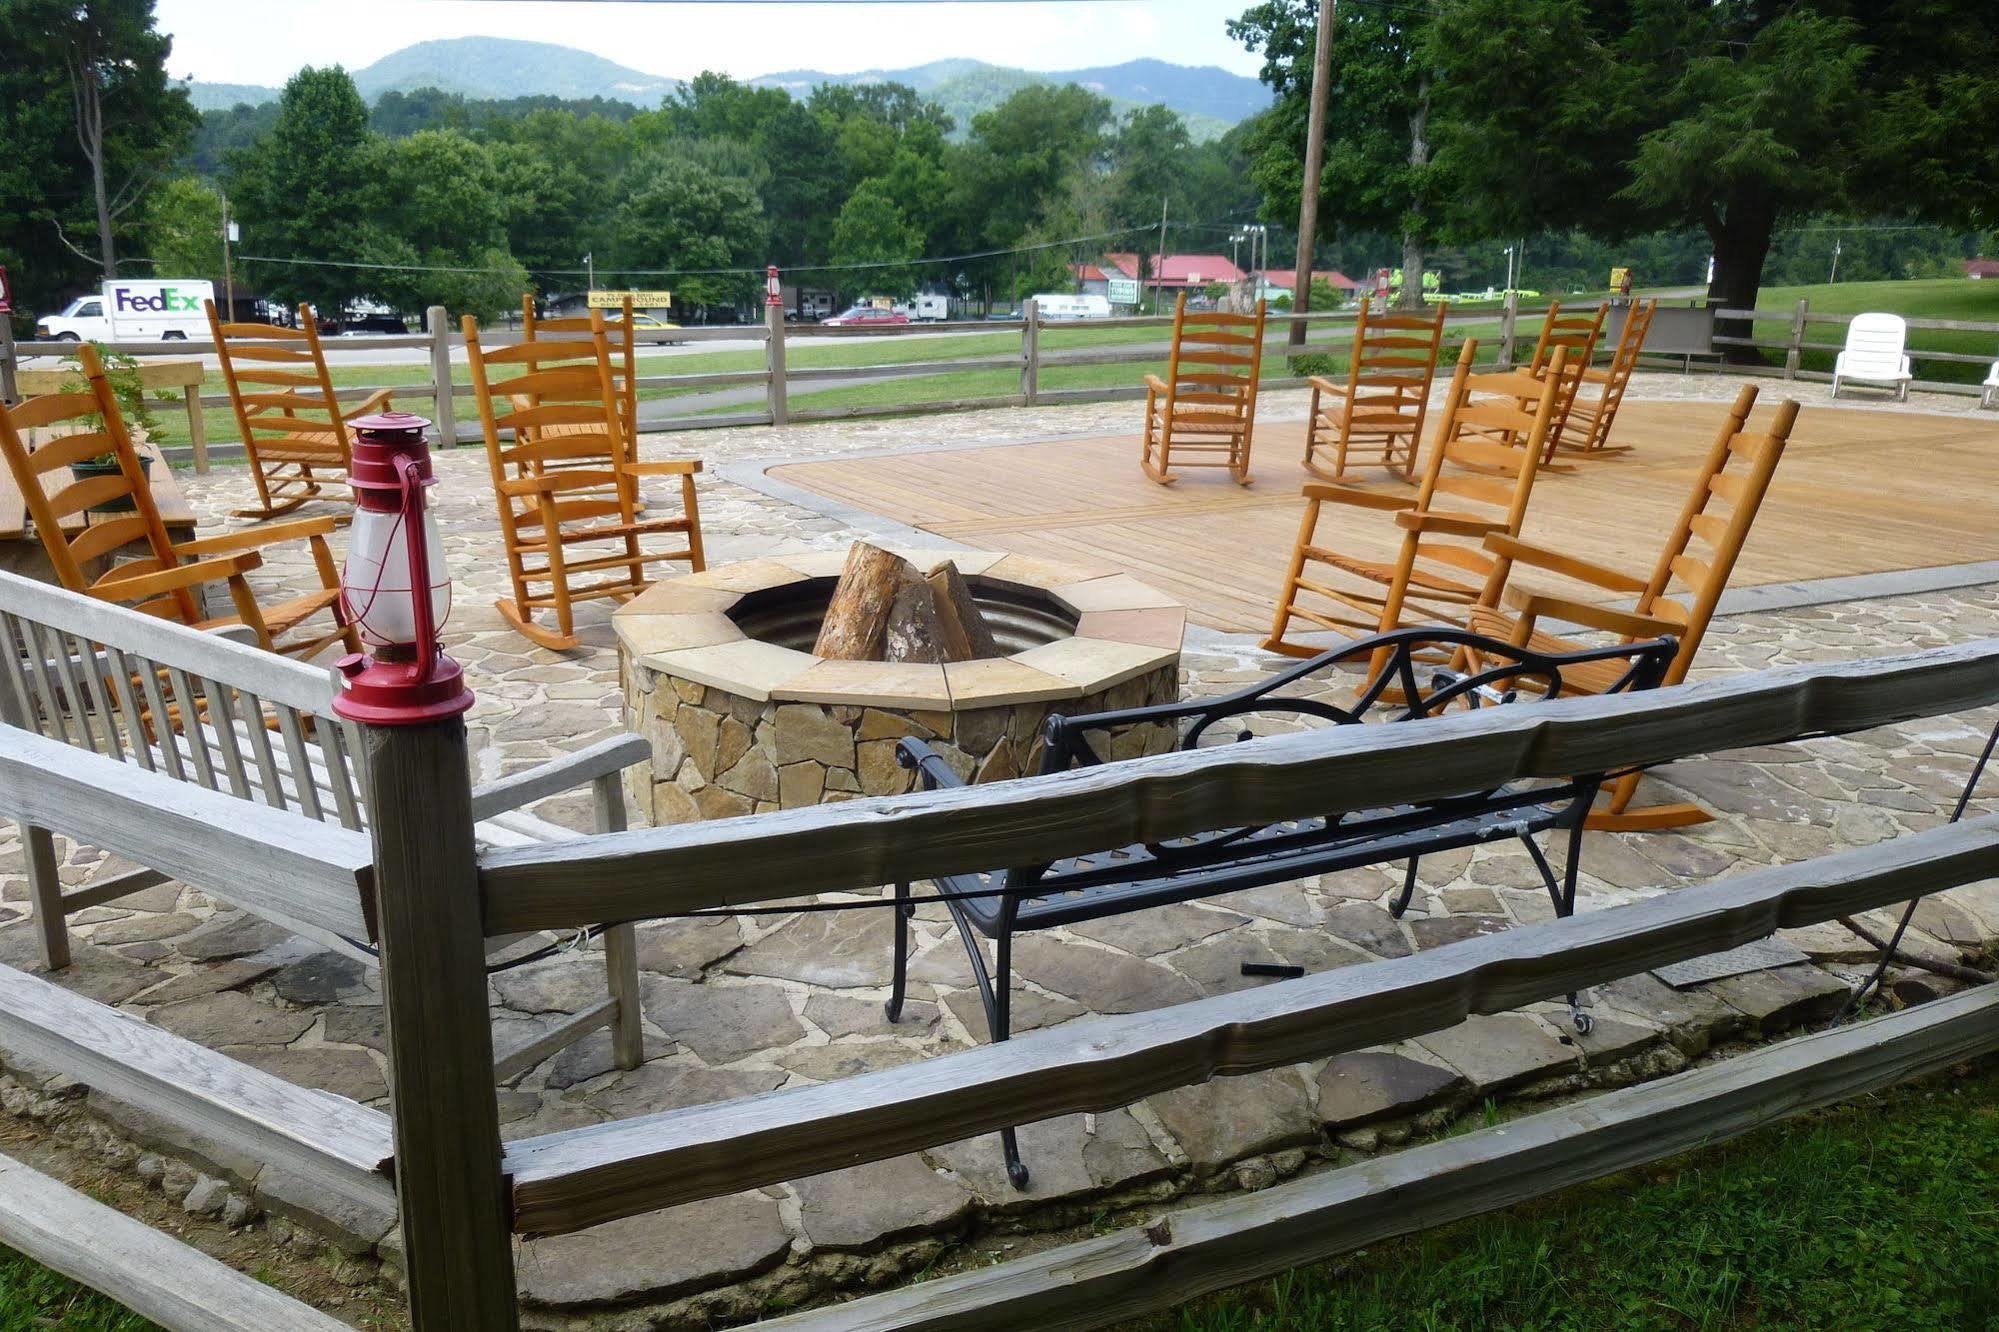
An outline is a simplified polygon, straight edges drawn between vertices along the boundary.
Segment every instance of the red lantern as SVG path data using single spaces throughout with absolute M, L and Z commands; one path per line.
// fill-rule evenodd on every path
M 781 287 L 778 268 L 773 265 L 767 267 L 767 306 L 780 306 L 782 302 Z
M 450 578 L 434 516 L 427 511 L 426 490 L 435 483 L 424 432 L 431 422 L 411 414 L 390 412 L 356 419 L 349 479 L 357 499 L 343 579 L 342 601 L 348 616 L 374 651 L 345 656 L 336 664 L 341 686 L 332 708 L 342 718 L 380 725 L 414 725 L 460 715 L 475 701 L 463 683 L 461 667 L 439 649 L 438 634 L 450 608 Z

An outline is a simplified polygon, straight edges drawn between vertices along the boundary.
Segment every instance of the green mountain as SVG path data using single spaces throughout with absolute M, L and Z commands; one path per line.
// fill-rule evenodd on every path
M 1210 139 L 1269 105 L 1269 94 L 1258 81 L 1212 67 L 1188 67 L 1155 60 L 1043 74 L 954 57 L 912 67 L 834 74 L 816 70 L 785 71 L 747 80 L 755 85 L 783 88 L 802 99 L 818 84 L 894 81 L 911 85 L 950 112 L 962 135 L 973 116 L 998 104 L 1020 88 L 1041 83 L 1076 83 L 1109 98 L 1119 111 L 1160 103 L 1181 113 L 1196 139 Z M 599 56 L 561 45 L 486 37 L 429 40 L 404 48 L 352 73 L 359 91 L 372 102 L 388 91 L 432 87 L 473 98 L 492 99 L 537 95 L 571 98 L 604 97 L 652 108 L 681 85 L 679 80 L 635 70 Z M 279 90 L 255 85 L 192 82 L 189 86 L 196 108 L 206 110 L 273 101 Z

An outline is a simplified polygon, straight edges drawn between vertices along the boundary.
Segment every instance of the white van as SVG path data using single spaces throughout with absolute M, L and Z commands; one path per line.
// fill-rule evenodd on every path
M 1059 320 L 1107 318 L 1112 314 L 1108 297 L 1096 295 L 1037 294 L 1032 298 L 1036 303 L 1038 316 L 1043 320 Z
M 45 340 L 131 342 L 205 339 L 210 335 L 203 303 L 214 299 L 214 285 L 206 280 L 117 280 L 107 282 L 99 295 L 79 297 L 60 313 L 37 320 L 37 337 Z

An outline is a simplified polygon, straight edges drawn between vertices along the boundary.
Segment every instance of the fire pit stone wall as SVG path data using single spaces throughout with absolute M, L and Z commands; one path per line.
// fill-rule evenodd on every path
M 780 639 L 808 642 L 811 602 L 822 605 L 846 557 L 842 550 L 757 559 L 662 582 L 615 612 L 627 727 L 650 741 L 652 759 L 627 771 L 628 794 L 656 825 L 719 818 L 910 790 L 914 776 L 895 761 L 896 741 L 912 735 L 928 740 L 961 775 L 978 782 L 1034 773 L 1041 760 L 1041 730 L 1048 716 L 1141 706 L 1176 700 L 1184 610 L 1169 597 L 1127 576 L 1001 553 L 897 550 L 926 573 L 948 559 L 966 576 L 983 608 L 990 605 L 1004 657 L 945 664 L 827 661 Z M 1169 748 L 1172 733 L 1161 726 L 1118 736 L 1114 758 Z

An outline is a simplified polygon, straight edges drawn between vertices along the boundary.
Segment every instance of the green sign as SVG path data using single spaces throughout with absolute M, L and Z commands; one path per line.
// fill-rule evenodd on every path
M 1139 284 L 1136 279 L 1113 277 L 1107 281 L 1107 297 L 1112 304 L 1136 306 L 1139 302 Z

